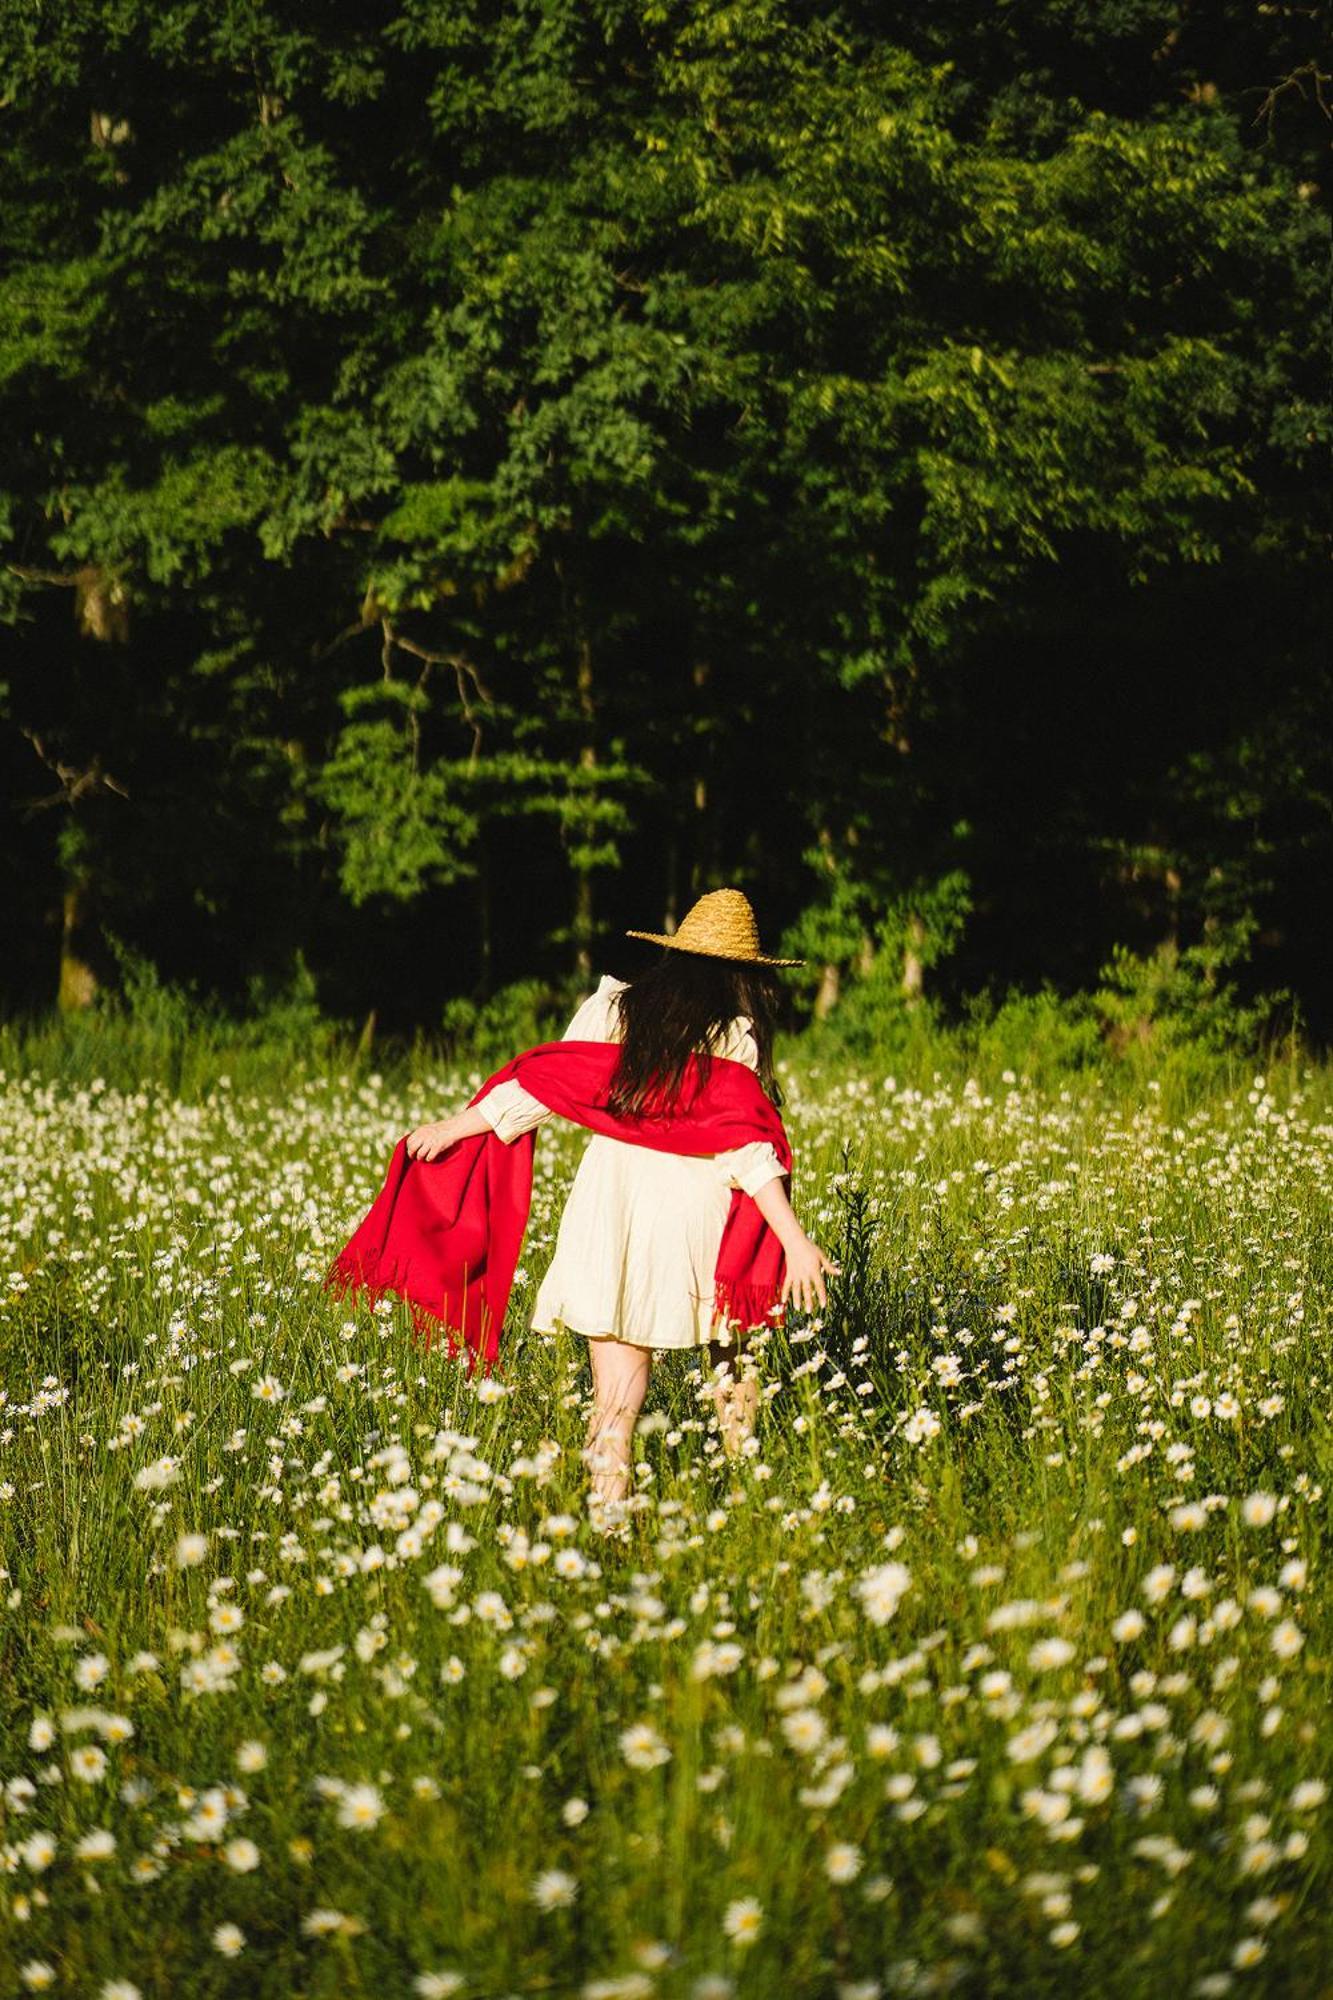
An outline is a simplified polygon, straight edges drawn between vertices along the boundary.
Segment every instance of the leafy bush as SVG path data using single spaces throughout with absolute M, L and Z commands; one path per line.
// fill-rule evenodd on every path
M 1035 993 L 1009 989 L 997 1002 L 988 992 L 969 997 L 958 1033 L 971 1051 L 977 1068 L 986 1073 L 1011 1071 L 1017 1076 L 1039 1081 L 1093 1067 L 1104 1058 L 1105 1048 L 1101 1025 L 1092 996 L 1082 993 L 1062 995 L 1046 982 Z
M 811 1006 L 823 965 L 834 965 L 843 977 L 839 1002 L 823 1022 L 812 1023 L 816 1048 L 835 1050 L 865 1061 L 884 1059 L 903 1062 L 928 1051 L 943 1025 L 933 1002 L 923 994 L 908 994 L 904 974 L 910 957 L 924 975 L 956 949 L 972 906 L 969 878 L 963 870 L 952 870 L 932 881 L 922 880 L 872 913 L 863 893 L 850 891 L 844 876 L 833 877 L 822 895 L 782 937 L 783 950 L 806 959 L 804 971 L 792 983 Z
M 505 985 L 481 1003 L 459 996 L 446 1002 L 440 1021 L 447 1055 L 454 1059 L 499 1065 L 520 1050 L 561 1036 L 578 999 L 567 988 L 534 978 Z
M 1095 997 L 1111 1052 L 1131 1058 L 1149 1052 L 1155 1061 L 1164 1048 L 1190 1047 L 1217 1053 L 1254 1053 L 1290 1019 L 1291 994 L 1284 989 L 1260 994 L 1246 1004 L 1235 983 L 1222 975 L 1244 964 L 1256 922 L 1244 915 L 1197 944 L 1179 947 L 1169 940 L 1145 955 L 1118 944 L 1102 969 Z
M 8 1071 L 35 1069 L 75 1088 L 100 1078 L 109 1086 L 126 1090 L 160 1084 L 179 1096 L 192 1097 L 208 1089 L 224 1074 L 240 1086 L 260 1087 L 302 1072 L 358 1060 L 346 1024 L 321 1013 L 315 981 L 298 949 L 286 984 L 251 980 L 246 1013 L 237 1017 L 193 987 L 164 980 L 151 961 L 114 936 L 108 939 L 119 971 L 119 986 L 102 988 L 88 1008 L 0 1026 L 0 1061 Z

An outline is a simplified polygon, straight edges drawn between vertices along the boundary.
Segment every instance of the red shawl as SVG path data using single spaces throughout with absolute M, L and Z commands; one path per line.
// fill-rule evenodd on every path
M 530 1130 L 508 1145 L 492 1131 L 464 1138 L 431 1163 L 410 1159 L 404 1138 L 395 1148 L 381 1193 L 328 1272 L 326 1283 L 339 1292 L 362 1287 L 374 1297 L 392 1291 L 410 1303 L 415 1329 L 428 1346 L 435 1327 L 444 1325 L 451 1358 L 457 1353 L 456 1330 L 467 1344 L 469 1376 L 479 1353 L 493 1364 L 530 1209 L 535 1132 Z M 793 1157 L 781 1118 L 751 1069 L 736 1060 L 713 1056 L 706 1084 L 692 1055 L 675 1111 L 623 1118 L 605 1109 L 604 1097 L 620 1055 L 620 1044 L 562 1039 L 526 1049 L 489 1077 L 469 1102 L 475 1105 L 500 1083 L 513 1078 L 550 1110 L 597 1133 L 683 1155 L 711 1155 L 758 1139 L 773 1143 L 788 1186 Z M 785 1272 L 785 1254 L 751 1196 L 736 1188 L 725 1225 L 714 1275 L 714 1309 L 747 1327 L 762 1323 L 777 1305 Z

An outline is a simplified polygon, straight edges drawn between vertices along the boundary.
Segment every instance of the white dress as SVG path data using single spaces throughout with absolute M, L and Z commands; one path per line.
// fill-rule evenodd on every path
M 557 1325 L 590 1337 L 612 1337 L 646 1348 L 695 1348 L 712 1337 L 714 1269 L 734 1187 L 752 1195 L 784 1171 L 773 1145 L 760 1140 L 714 1155 L 685 1156 L 596 1133 L 590 1136 L 562 1213 L 553 1256 L 537 1290 L 531 1322 L 535 1331 L 554 1331 Z M 476 1107 L 506 1144 L 554 1114 L 513 1079 L 496 1086 Z M 619 1041 L 619 1018 L 611 997 L 626 984 L 607 974 L 574 1014 L 563 1040 Z M 758 1054 L 749 1017 L 737 1015 L 712 1052 L 758 1069 Z

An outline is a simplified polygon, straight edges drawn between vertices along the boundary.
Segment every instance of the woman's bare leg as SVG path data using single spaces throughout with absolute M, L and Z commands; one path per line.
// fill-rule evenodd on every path
M 743 1441 L 753 1433 L 759 1400 L 759 1383 L 756 1375 L 741 1373 L 745 1350 L 734 1333 L 729 1341 L 715 1339 L 709 1343 L 709 1357 L 714 1376 L 713 1394 L 725 1451 L 730 1458 L 741 1457 Z
M 591 1490 L 603 1499 L 621 1500 L 628 1495 L 633 1434 L 646 1392 L 651 1366 L 651 1350 L 610 1338 L 589 1339 L 595 1401 L 584 1449 L 592 1475 Z

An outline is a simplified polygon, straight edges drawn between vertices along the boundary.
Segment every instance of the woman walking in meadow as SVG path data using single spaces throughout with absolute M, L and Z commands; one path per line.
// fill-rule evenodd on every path
M 826 1304 L 825 1275 L 838 1269 L 800 1226 L 788 1200 L 791 1154 L 781 1119 L 771 1051 L 778 993 L 772 966 L 800 963 L 761 954 L 753 909 L 741 891 L 723 888 L 700 897 L 673 935 L 627 931 L 663 947 L 660 960 L 631 983 L 605 976 L 576 1012 L 562 1039 L 524 1052 L 489 1079 L 464 1110 L 418 1127 L 400 1143 L 380 1198 L 333 1267 L 334 1281 L 397 1291 L 410 1300 L 427 1338 L 434 1319 L 493 1361 L 530 1201 L 533 1134 L 555 1113 L 592 1129 L 560 1221 L 555 1249 L 533 1305 L 533 1330 L 565 1329 L 588 1338 L 595 1403 L 584 1445 L 594 1512 L 613 1516 L 628 1495 L 633 1437 L 656 1351 L 707 1348 L 724 1447 L 734 1457 L 753 1427 L 759 1384 L 739 1374 L 733 1333 L 783 1316 L 789 1297 L 807 1311 Z

